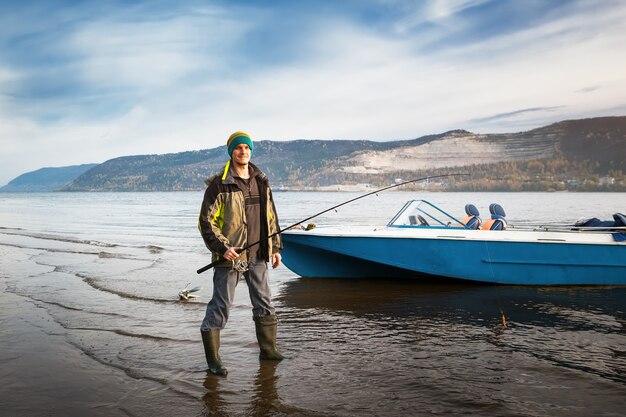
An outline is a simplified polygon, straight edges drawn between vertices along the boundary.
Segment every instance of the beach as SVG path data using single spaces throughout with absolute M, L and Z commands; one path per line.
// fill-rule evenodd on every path
M 211 261 L 196 229 L 201 192 L 181 193 L 56 193 L 0 195 L 0 404 L 4 416 L 210 416 L 289 416 L 419 415 L 554 416 L 621 415 L 626 394 L 626 289 L 619 287 L 509 287 L 388 279 L 372 280 L 325 280 L 300 278 L 284 267 L 271 271 L 271 287 L 279 320 L 278 345 L 289 358 L 281 362 L 260 362 L 245 281 L 238 285 L 231 317 L 222 337 L 221 357 L 230 374 L 225 379 L 208 374 L 198 328 L 212 290 L 211 271 L 198 276 L 195 270 Z M 562 217 L 573 219 L 589 214 L 603 218 L 626 207 L 624 194 L 486 193 L 469 194 L 429 193 L 427 198 L 462 210 L 464 200 L 482 207 L 495 200 L 508 209 L 510 221 L 555 220 L 554 207 L 560 203 Z M 385 223 L 415 193 L 387 193 L 314 220 L 318 224 Z M 355 195 L 350 193 L 284 193 L 276 193 L 278 212 L 284 226 Z M 202 286 L 195 299 L 181 302 L 176 294 L 188 284 Z M 502 325 L 501 309 L 506 316 L 507 326 Z

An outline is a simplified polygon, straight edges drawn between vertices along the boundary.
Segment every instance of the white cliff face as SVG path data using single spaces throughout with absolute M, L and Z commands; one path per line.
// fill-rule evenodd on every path
M 407 146 L 385 151 L 368 151 L 358 152 L 345 159 L 345 163 L 341 169 L 344 173 L 373 174 L 401 171 L 410 171 L 448 167 L 455 167 L 518 160 L 529 160 L 553 156 L 555 152 L 555 139 L 546 135 L 536 136 L 530 131 L 525 135 L 516 134 L 502 135 L 490 135 L 464 134 L 454 133 L 447 137 L 415 146 Z

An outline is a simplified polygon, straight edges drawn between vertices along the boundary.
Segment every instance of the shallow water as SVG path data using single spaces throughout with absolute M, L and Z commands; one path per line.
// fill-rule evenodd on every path
M 239 284 L 230 321 L 222 334 L 221 356 L 230 373 L 227 378 L 208 376 L 198 329 L 212 289 L 210 272 L 198 276 L 194 271 L 210 261 L 196 227 L 202 192 L 192 193 L 84 193 L 0 194 L 0 407 L 5 415 L 158 415 L 292 415 L 296 416 L 411 415 L 561 416 L 622 415 L 626 389 L 626 288 L 570 287 L 513 287 L 387 280 L 321 280 L 300 278 L 284 267 L 271 272 L 271 285 L 280 322 L 278 341 L 283 352 L 291 358 L 280 363 L 260 363 L 245 281 Z M 612 213 L 626 211 L 626 194 L 517 193 L 422 193 L 386 192 L 359 201 L 312 220 L 318 224 L 385 224 L 408 198 L 427 198 L 459 217 L 465 203 L 474 202 L 483 212 L 492 201 L 503 205 L 512 224 L 570 223 L 581 217 L 611 218 Z M 283 227 L 359 194 L 347 193 L 286 193 L 275 194 Z M 176 294 L 188 284 L 203 286 L 198 298 L 181 303 Z M 505 314 L 507 327 L 503 328 L 501 311 Z

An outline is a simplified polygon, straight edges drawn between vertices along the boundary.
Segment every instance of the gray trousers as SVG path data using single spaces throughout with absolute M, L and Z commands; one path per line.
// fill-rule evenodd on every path
M 208 331 L 212 329 L 223 329 L 227 323 L 231 306 L 234 298 L 235 289 L 242 274 L 230 268 L 220 267 L 214 268 L 213 285 L 213 296 L 207 306 L 205 317 L 201 325 L 201 331 Z M 269 285 L 269 277 L 268 264 L 263 261 L 254 260 L 250 262 L 248 271 L 243 274 L 249 289 L 249 293 L 253 308 L 252 312 L 254 317 L 261 317 L 275 314 L 275 310 L 271 303 L 271 291 Z

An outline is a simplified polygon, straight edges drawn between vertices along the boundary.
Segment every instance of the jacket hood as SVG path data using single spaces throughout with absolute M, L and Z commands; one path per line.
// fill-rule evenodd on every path
M 231 161 L 230 159 L 225 165 L 222 171 L 213 175 L 205 180 L 204 182 L 207 186 L 217 177 L 221 177 L 223 183 L 235 183 L 230 173 Z M 252 163 L 247 164 L 252 168 L 253 172 L 252 177 L 259 177 L 260 180 L 267 181 L 267 175 L 261 171 L 257 166 Z

